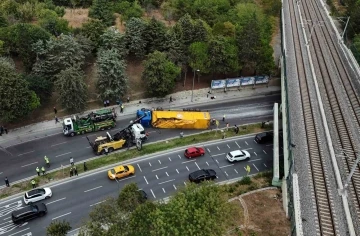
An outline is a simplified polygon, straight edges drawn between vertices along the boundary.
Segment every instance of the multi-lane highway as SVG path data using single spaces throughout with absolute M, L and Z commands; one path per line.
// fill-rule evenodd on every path
M 62 165 L 69 165 L 69 158 L 73 157 L 76 163 L 94 156 L 92 151 L 85 136 L 65 137 L 61 134 L 60 128 L 56 134 L 43 138 L 13 146 L 7 147 L 8 153 L 0 151 L 0 177 L 5 178 L 6 175 L 11 183 L 26 178 L 36 175 L 35 167 L 44 165 L 44 155 L 50 157 L 51 168 L 58 168 Z M 192 107 L 204 110 L 208 110 L 213 118 L 221 119 L 224 113 L 226 116 L 226 122 L 232 125 L 265 121 L 272 119 L 272 110 L 274 102 L 280 102 L 280 95 L 275 95 L 264 96 L 244 99 L 237 101 L 232 101 L 225 104 L 210 104 Z M 161 140 L 178 136 L 181 130 L 167 129 L 157 130 L 150 128 L 146 130 L 150 133 L 149 142 Z M 131 117 L 129 116 L 121 117 L 117 124 L 117 129 L 126 126 L 135 115 Z M 104 135 L 104 131 L 88 135 L 89 139 L 94 139 L 98 135 Z M 185 135 L 200 132 L 197 130 L 183 130 Z M 226 126 L 224 121 L 220 126 Z M 110 130 L 111 134 L 116 130 Z M 4 188 L 3 184 L 0 188 Z
M 169 150 L 169 153 L 153 155 L 138 161 L 134 162 L 129 161 L 128 164 L 132 164 L 136 170 L 135 175 L 118 181 L 112 181 L 107 178 L 107 170 L 101 170 L 87 175 L 85 174 L 69 179 L 64 182 L 52 187 L 53 194 L 52 198 L 44 201 L 48 208 L 48 214 L 45 216 L 26 223 L 21 226 L 15 226 L 11 220 L 11 212 L 24 206 L 21 198 L 14 198 L 10 200 L 0 202 L 0 235 L 15 236 L 45 235 L 46 227 L 54 220 L 61 220 L 65 219 L 70 222 L 74 230 L 79 227 L 92 208 L 103 201 L 108 197 L 116 197 L 119 190 L 126 184 L 132 182 L 136 182 L 140 188 L 146 192 L 151 200 L 158 200 L 168 196 L 175 192 L 178 188 L 187 184 L 189 173 L 197 170 L 210 168 L 216 170 L 218 177 L 217 182 L 238 178 L 246 175 L 245 168 L 248 164 L 251 168 L 250 174 L 255 174 L 263 171 L 272 169 L 272 164 L 273 154 L 272 145 L 258 144 L 254 141 L 253 135 L 248 135 L 231 139 L 206 143 L 200 146 L 204 148 L 206 152 L 204 156 L 193 159 L 188 159 L 184 157 L 184 149 L 179 149 Z M 236 163 L 230 163 L 225 159 L 225 155 L 230 151 L 239 149 L 246 150 L 251 154 L 250 160 Z

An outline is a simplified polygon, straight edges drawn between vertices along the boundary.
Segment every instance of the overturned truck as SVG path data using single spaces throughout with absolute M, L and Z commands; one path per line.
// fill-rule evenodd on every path
M 208 129 L 210 125 L 210 116 L 209 112 L 195 111 L 151 111 L 151 124 L 153 127 L 167 129 Z

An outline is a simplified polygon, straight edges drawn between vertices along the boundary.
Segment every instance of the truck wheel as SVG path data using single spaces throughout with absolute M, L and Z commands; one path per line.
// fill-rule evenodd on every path
M 73 137 L 75 136 L 75 132 L 70 133 L 70 136 Z
M 109 130 L 113 127 L 110 126 L 106 128 L 108 129 Z
M 81 131 L 81 134 L 85 134 L 85 131 Z
M 109 148 L 108 151 L 108 153 L 110 153 L 114 151 L 114 148 Z
M 102 155 L 104 155 L 105 154 L 105 150 L 104 149 L 99 153 Z

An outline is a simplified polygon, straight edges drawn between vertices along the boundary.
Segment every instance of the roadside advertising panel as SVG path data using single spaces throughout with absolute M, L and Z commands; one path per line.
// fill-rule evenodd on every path
M 244 77 L 242 78 L 241 79 L 241 85 L 244 86 L 249 85 L 253 85 L 255 81 L 255 78 L 253 77 Z
M 268 83 L 269 81 L 269 76 L 257 76 L 255 80 L 255 84 L 261 84 Z
M 240 85 L 240 78 L 236 78 L 232 79 L 227 79 L 226 86 L 227 88 L 234 87 L 239 87 Z
M 211 85 L 211 89 L 214 89 L 225 88 L 226 84 L 226 80 L 212 80 Z

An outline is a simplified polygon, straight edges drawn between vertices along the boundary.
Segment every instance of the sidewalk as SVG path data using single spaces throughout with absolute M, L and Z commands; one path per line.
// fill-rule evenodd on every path
M 154 98 L 131 101 L 128 103 L 124 103 L 124 112 L 120 114 L 120 107 L 117 105 L 107 107 L 109 108 L 115 108 L 117 115 L 117 119 L 135 119 L 137 110 L 143 108 L 148 108 L 148 109 L 161 107 L 166 110 L 171 109 L 181 109 L 185 107 L 191 107 L 192 103 L 195 107 L 195 105 L 211 103 L 215 104 L 222 103 L 228 100 L 250 97 L 267 95 L 276 93 L 280 93 L 281 87 L 279 86 L 273 86 L 259 85 L 254 89 L 251 87 L 245 87 L 240 90 L 234 90 L 225 92 L 221 89 L 217 90 L 212 90 L 212 93 L 207 96 L 209 88 L 197 90 L 194 90 L 193 102 L 191 102 L 191 96 L 192 92 L 191 90 L 183 91 L 168 95 L 164 98 Z M 41 122 L 10 130 L 8 134 L 3 134 L 0 138 L 0 149 L 5 148 L 22 143 L 62 133 L 62 121 L 64 117 L 59 117 L 60 123 L 55 124 L 55 120 L 50 120 Z M 88 110 L 80 114 L 87 114 L 95 110 Z M 216 96 L 216 99 L 210 99 L 211 96 Z M 170 95 L 174 101 L 170 103 Z

